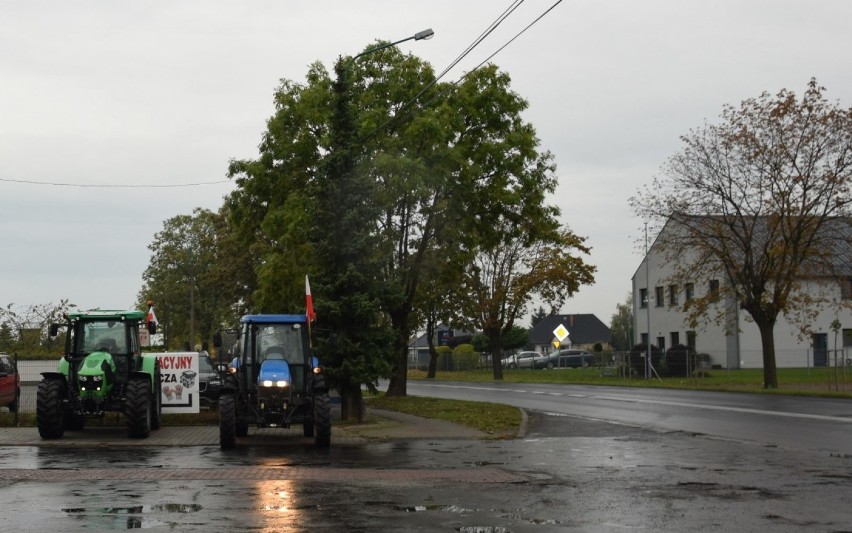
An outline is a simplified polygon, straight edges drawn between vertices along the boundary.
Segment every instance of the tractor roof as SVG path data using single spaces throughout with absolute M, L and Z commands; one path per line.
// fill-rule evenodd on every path
M 303 324 L 307 322 L 307 318 L 306 315 L 274 314 L 259 314 L 255 315 L 244 315 L 239 322 L 244 323 L 268 324 Z
M 146 316 L 145 312 L 137 310 L 108 310 L 95 309 L 84 311 L 75 311 L 67 313 L 69 319 L 73 320 L 77 319 L 90 320 L 143 320 Z

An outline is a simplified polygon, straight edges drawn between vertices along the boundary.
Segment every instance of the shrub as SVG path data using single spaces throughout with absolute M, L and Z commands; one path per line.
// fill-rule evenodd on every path
M 474 370 L 478 368 L 479 362 L 479 352 L 477 352 L 472 344 L 461 344 L 454 349 L 453 356 L 456 370 Z
M 645 356 L 647 353 L 647 346 L 644 344 L 636 344 L 630 352 L 630 367 L 632 375 L 636 377 L 645 377 Z M 664 355 L 656 346 L 651 345 L 651 362 L 657 372 L 662 374 L 661 369 L 665 368 Z

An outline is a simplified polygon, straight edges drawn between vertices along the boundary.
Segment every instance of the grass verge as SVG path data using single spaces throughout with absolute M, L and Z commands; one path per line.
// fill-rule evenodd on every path
M 792 368 L 778 369 L 779 389 L 763 389 L 763 369 L 709 370 L 701 377 L 665 377 L 661 379 L 628 379 L 614 374 L 610 369 L 592 368 L 546 370 L 503 369 L 503 381 L 510 383 L 541 383 L 660 388 L 754 393 L 845 398 L 852 398 L 852 370 L 818 368 Z M 494 382 L 493 371 L 485 370 L 437 372 L 434 381 Z M 413 370 L 408 373 L 409 380 L 427 380 L 426 372 Z
M 521 412 L 518 408 L 502 404 L 420 397 L 389 397 L 382 395 L 365 397 L 367 407 L 402 412 L 428 418 L 432 418 L 444 420 L 482 431 L 497 436 L 512 436 L 516 434 L 522 418 Z

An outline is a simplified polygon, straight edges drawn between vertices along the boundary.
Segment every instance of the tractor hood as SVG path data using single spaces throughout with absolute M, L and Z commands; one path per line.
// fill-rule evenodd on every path
M 78 371 L 78 376 L 96 376 L 110 373 L 115 371 L 115 364 L 111 355 L 107 352 L 93 352 L 87 356 L 81 365 Z
M 261 365 L 258 377 L 258 384 L 262 386 L 271 387 L 289 386 L 291 383 L 291 375 L 288 363 L 284 360 L 266 360 Z M 280 384 L 285 381 L 284 385 Z

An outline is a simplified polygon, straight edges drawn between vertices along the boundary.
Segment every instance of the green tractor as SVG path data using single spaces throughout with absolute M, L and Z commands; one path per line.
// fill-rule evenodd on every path
M 240 348 L 225 379 L 219 401 L 220 447 L 227 450 L 236 446 L 236 437 L 247 437 L 249 425 L 261 428 L 289 428 L 294 424 L 302 425 L 304 437 L 313 437 L 316 447 L 329 448 L 331 435 L 331 414 L 328 383 L 317 358 L 311 355 L 309 345 L 308 320 L 305 315 L 265 314 L 243 316 L 241 320 Z M 214 336 L 214 344 L 220 344 Z
M 123 413 L 126 419 L 128 436 L 132 438 L 144 438 L 161 425 L 161 380 L 159 363 L 156 355 L 142 354 L 140 350 L 139 329 L 145 325 L 146 312 L 138 311 L 93 310 L 68 313 L 64 324 L 50 324 L 50 336 L 56 337 L 59 327 L 67 327 L 65 349 L 56 372 L 44 372 L 37 391 L 37 427 L 42 439 L 60 439 L 66 430 L 82 430 L 87 418 L 102 418 L 109 412 Z M 148 332 L 152 334 L 156 331 L 155 323 L 147 323 Z

